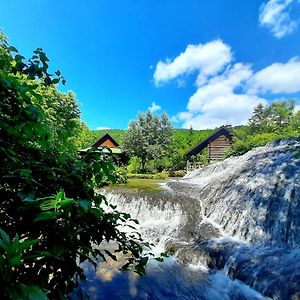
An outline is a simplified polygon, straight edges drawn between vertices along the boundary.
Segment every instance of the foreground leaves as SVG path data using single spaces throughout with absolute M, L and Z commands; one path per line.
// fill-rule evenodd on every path
M 119 251 L 129 254 L 126 268 L 134 268 L 140 274 L 144 273 L 145 260 L 141 255 L 144 245 L 139 234 L 133 231 L 129 235 L 119 230 L 126 221 L 132 222 L 130 215 L 119 212 L 108 204 L 103 196 L 95 194 L 94 187 L 103 185 L 103 180 L 113 182 L 115 172 L 112 162 L 92 150 L 80 160 L 77 154 L 76 145 L 80 144 L 76 138 L 82 138 L 80 133 L 82 129 L 77 101 L 72 93 L 63 94 L 57 90 L 57 84 L 65 82 L 60 72 L 56 71 L 54 76 L 48 73 L 48 59 L 42 49 L 37 49 L 28 61 L 14 48 L 10 46 L 4 36 L 0 34 L 0 163 L 0 279 L 0 294 L 2 299 L 65 299 L 76 285 L 79 279 L 84 279 L 84 273 L 80 266 L 81 262 L 88 260 L 95 265 L 100 257 L 105 258 L 106 254 L 113 258 L 116 254 L 101 249 L 103 241 L 116 243 Z

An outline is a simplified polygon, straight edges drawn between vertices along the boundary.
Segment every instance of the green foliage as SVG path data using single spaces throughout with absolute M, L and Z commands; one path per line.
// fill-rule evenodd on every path
M 176 170 L 185 169 L 186 165 L 186 161 L 184 156 L 187 151 L 192 147 L 193 147 L 212 133 L 213 131 L 212 129 L 204 130 L 191 130 L 193 129 L 186 130 L 182 130 L 176 129 L 174 132 L 169 153 L 168 155 L 169 165 L 170 165 L 169 169 L 174 169 Z
M 124 147 L 127 152 L 131 157 L 135 156 L 140 159 L 140 171 L 146 171 L 146 164 L 152 159 L 154 164 L 154 169 L 158 169 L 159 160 L 163 158 L 167 154 L 171 140 L 172 134 L 171 124 L 166 114 L 162 114 L 161 118 L 160 116 L 154 115 L 149 111 L 145 113 L 140 113 L 138 116 L 136 121 L 131 121 L 129 128 L 127 132 L 124 141 Z
M 105 180 L 115 182 L 116 171 L 111 161 L 92 150 L 83 159 L 79 159 L 76 150 L 79 145 L 84 143 L 86 127 L 81 122 L 77 102 L 72 93 L 62 94 L 54 85 L 66 82 L 57 70 L 54 77 L 48 73 L 48 59 L 42 49 L 37 49 L 28 61 L 9 45 L 5 37 L 0 35 L 0 164 L 0 229 L 0 294 L 3 299 L 64 299 L 76 284 L 79 278 L 84 279 L 84 274 L 79 264 L 86 259 L 95 264 L 97 259 L 114 255 L 106 250 L 99 250 L 103 241 L 117 243 L 119 252 L 130 253 L 125 268 L 135 267 L 138 273 L 143 274 L 146 259 L 141 256 L 144 244 L 138 233 L 132 233 L 128 236 L 119 230 L 119 224 L 124 224 L 131 219 L 130 215 L 119 212 L 105 200 L 103 196 L 95 194 L 95 186 L 102 185 Z
M 134 173 L 138 173 L 140 168 L 141 163 L 140 159 L 136 156 L 133 156 L 130 160 L 128 166 L 127 165 L 127 170 L 129 174 Z
M 148 160 L 147 165 L 147 171 L 152 172 L 156 172 L 159 170 L 176 170 L 185 169 L 186 162 L 184 156 L 185 153 L 192 147 L 208 136 L 213 132 L 213 129 L 203 130 L 195 130 L 191 128 L 189 129 L 172 129 L 172 136 L 170 144 L 165 155 L 159 158 L 153 159 Z M 108 133 L 111 135 L 123 146 L 125 142 L 127 130 L 113 129 L 109 129 L 107 130 L 89 131 L 96 136 L 90 142 L 87 146 L 89 146 L 95 141 L 106 133 Z M 132 156 L 129 162 L 128 167 L 128 173 L 137 173 L 141 172 L 141 162 L 140 158 L 136 156 Z
M 127 130 L 119 129 L 103 129 L 99 130 L 95 130 L 91 131 L 96 135 L 96 138 L 93 140 L 95 141 L 99 138 L 106 134 L 107 133 L 111 135 L 119 144 L 123 144 L 124 140 Z
M 162 172 L 151 174 L 148 173 L 144 174 L 140 173 L 136 174 L 132 173 L 128 173 L 127 176 L 128 178 L 145 179 L 167 179 L 169 176 L 169 172 L 167 171 L 162 171 Z
M 227 154 L 227 156 L 234 155 L 241 155 L 255 147 L 266 145 L 269 142 L 279 138 L 300 136 L 300 112 L 295 110 L 295 101 L 291 100 L 282 100 L 284 101 L 275 102 L 265 107 L 260 103 L 254 110 L 253 114 L 249 120 L 248 126 L 240 126 L 239 128 L 235 128 L 235 131 L 241 139 L 235 139 L 234 144 Z

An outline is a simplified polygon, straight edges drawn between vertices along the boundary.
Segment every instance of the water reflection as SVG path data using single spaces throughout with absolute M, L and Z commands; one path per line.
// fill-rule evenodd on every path
M 84 268 L 87 279 L 85 282 L 81 282 L 80 286 L 72 293 L 71 300 L 86 299 L 97 300 L 106 299 L 119 300 L 123 299 L 148 300 L 187 299 L 191 300 L 196 299 L 210 300 L 243 299 L 265 299 L 261 295 L 237 280 L 232 281 L 221 272 L 213 272 L 189 267 L 178 262 L 174 258 L 169 258 L 163 263 L 159 263 L 155 261 L 151 261 L 147 267 L 147 275 L 141 277 L 132 272 L 121 272 L 116 269 L 122 265 L 122 262 L 115 262 L 111 260 L 107 264 L 99 263 L 96 272 L 91 264 L 85 263 Z

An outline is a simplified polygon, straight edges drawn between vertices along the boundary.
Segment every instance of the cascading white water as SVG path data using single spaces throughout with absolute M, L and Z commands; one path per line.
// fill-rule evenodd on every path
M 222 299 L 264 299 L 261 295 L 235 279 L 240 280 L 266 296 L 276 299 L 300 299 L 300 248 L 300 205 L 300 142 L 296 140 L 285 140 L 255 149 L 240 157 L 234 157 L 193 172 L 180 180 L 174 180 L 167 183 L 168 190 L 157 193 L 132 193 L 118 188 L 105 190 L 105 194 L 109 203 L 116 205 L 118 210 L 130 213 L 132 217 L 141 221 L 137 227 L 144 239 L 156 244 L 156 254 L 168 248 L 175 252 L 175 257 L 187 264 L 202 265 L 208 269 L 204 271 L 199 269 L 193 270 L 175 262 L 159 265 L 151 263 L 148 268 L 148 275 L 135 284 L 135 289 L 141 292 L 132 296 L 123 291 L 120 295 L 115 293 L 115 286 L 110 291 L 116 299 L 205 299 L 209 300 Z M 100 287 L 100 294 L 93 299 L 106 299 Z M 119 274 L 124 282 L 126 276 Z
M 257 148 L 239 157 L 229 158 L 222 162 L 216 163 L 202 169 L 196 170 L 181 180 L 168 184 L 179 193 L 183 193 L 200 200 L 204 215 L 213 222 L 220 225 L 227 235 L 248 241 L 269 241 L 286 244 L 293 246 L 300 246 L 300 223 L 299 219 L 300 205 L 300 161 L 299 157 L 300 143 L 296 140 L 286 140 L 263 147 Z
M 132 281 L 132 277 L 114 271 L 111 286 L 107 295 L 103 291 L 103 286 L 98 284 L 99 280 L 88 265 L 85 269 L 89 279 L 88 283 L 84 283 L 84 290 L 93 289 L 93 299 L 106 299 L 107 296 L 113 299 L 166 299 L 170 300 L 179 299 L 196 300 L 200 299 L 207 300 L 224 300 L 237 299 L 260 300 L 267 299 L 238 280 L 232 280 L 221 272 L 211 272 L 204 266 L 199 268 L 199 258 L 192 259 L 193 253 L 188 253 L 187 249 L 194 241 L 196 228 L 208 225 L 207 220 L 202 220 L 202 214 L 198 200 L 166 191 L 158 193 L 132 193 L 128 190 L 115 188 L 102 191 L 110 205 L 116 205 L 119 211 L 130 213 L 131 217 L 139 220 L 139 225 L 132 223 L 141 234 L 146 241 L 154 242 L 155 248 L 150 251 L 158 255 L 170 245 L 176 245 L 178 252 L 184 251 L 189 257 L 189 261 L 198 267 L 184 265 L 173 258 L 169 258 L 163 263 L 158 263 L 153 260 L 149 262 L 146 276 Z M 117 292 L 120 288 L 120 279 L 132 287 L 127 291 Z M 126 232 L 131 227 L 123 227 Z M 109 283 L 105 281 L 105 287 Z
M 119 211 L 130 213 L 131 217 L 139 221 L 138 225 L 134 223 L 132 224 L 142 235 L 145 240 L 155 244 L 155 254 L 158 254 L 164 251 L 166 242 L 171 240 L 178 239 L 179 233 L 181 229 L 181 225 L 186 223 L 187 219 L 185 214 L 182 210 L 182 207 L 177 203 L 163 201 L 158 198 L 154 203 L 149 201 L 151 196 L 136 196 L 132 195 L 128 200 L 128 196 L 112 191 L 105 193 L 107 199 L 110 204 L 116 205 Z

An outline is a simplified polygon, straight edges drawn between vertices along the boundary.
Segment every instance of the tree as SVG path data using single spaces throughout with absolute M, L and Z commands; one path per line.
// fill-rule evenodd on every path
M 281 132 L 286 131 L 292 118 L 294 114 L 295 105 L 295 101 L 293 100 L 285 100 L 278 102 L 274 102 L 265 109 L 266 113 L 266 117 L 267 125 L 271 130 L 275 130 Z
M 139 113 L 136 121 L 130 121 L 129 128 L 126 134 L 124 141 L 125 150 L 132 156 L 135 156 L 139 158 L 141 163 L 141 170 L 145 171 L 147 163 L 152 159 L 156 163 L 165 156 L 168 150 L 171 141 L 172 135 L 172 127 L 167 115 L 164 112 L 161 117 L 153 114 L 149 110 L 145 113 Z
M 262 103 L 259 103 L 254 109 L 254 110 L 251 117 L 248 121 L 248 122 L 251 132 L 256 132 L 263 131 L 263 129 L 266 124 L 266 111 Z
M 289 125 L 294 114 L 295 104 L 295 100 L 284 100 L 282 101 L 274 101 L 269 105 L 265 107 L 261 104 L 255 107 L 252 115 L 248 122 L 250 131 L 250 133 L 254 134 L 261 133 L 272 133 L 275 131 L 278 133 L 286 132 Z
M 113 241 L 118 245 L 118 250 L 129 254 L 127 262 L 124 268 L 135 267 L 138 273 L 143 273 L 148 258 L 141 256 L 144 244 L 137 232 L 129 236 L 118 228 L 120 224 L 126 225 L 126 220 L 131 220 L 130 215 L 116 211 L 115 207 L 109 204 L 104 197 L 94 192 L 95 184 L 100 184 L 103 178 L 107 177 L 114 181 L 112 174 L 113 164 L 92 150 L 81 161 L 74 149 L 76 134 L 81 127 L 80 115 L 74 95 L 70 93 L 64 94 L 59 92 L 55 85 L 65 82 L 58 70 L 55 76 L 48 74 L 48 59 L 42 49 L 35 50 L 32 58 L 27 61 L 15 48 L 9 45 L 6 38 L 0 34 L 0 184 L 0 295 L 5 299 L 64 299 L 84 275 L 80 263 L 87 260 L 96 265 L 97 259 L 109 256 L 116 259 L 112 253 L 99 247 L 104 240 L 108 242 Z
M 275 101 L 264 107 L 260 104 L 255 108 L 251 117 L 248 122 L 249 126 L 247 129 L 243 128 L 240 132 L 236 132 L 244 139 L 236 139 L 232 149 L 228 152 L 228 156 L 234 154 L 239 155 L 244 153 L 255 147 L 266 145 L 269 142 L 279 138 L 282 138 L 299 136 L 300 132 L 300 115 L 299 111 L 295 111 L 295 100 L 284 100 L 282 101 Z

